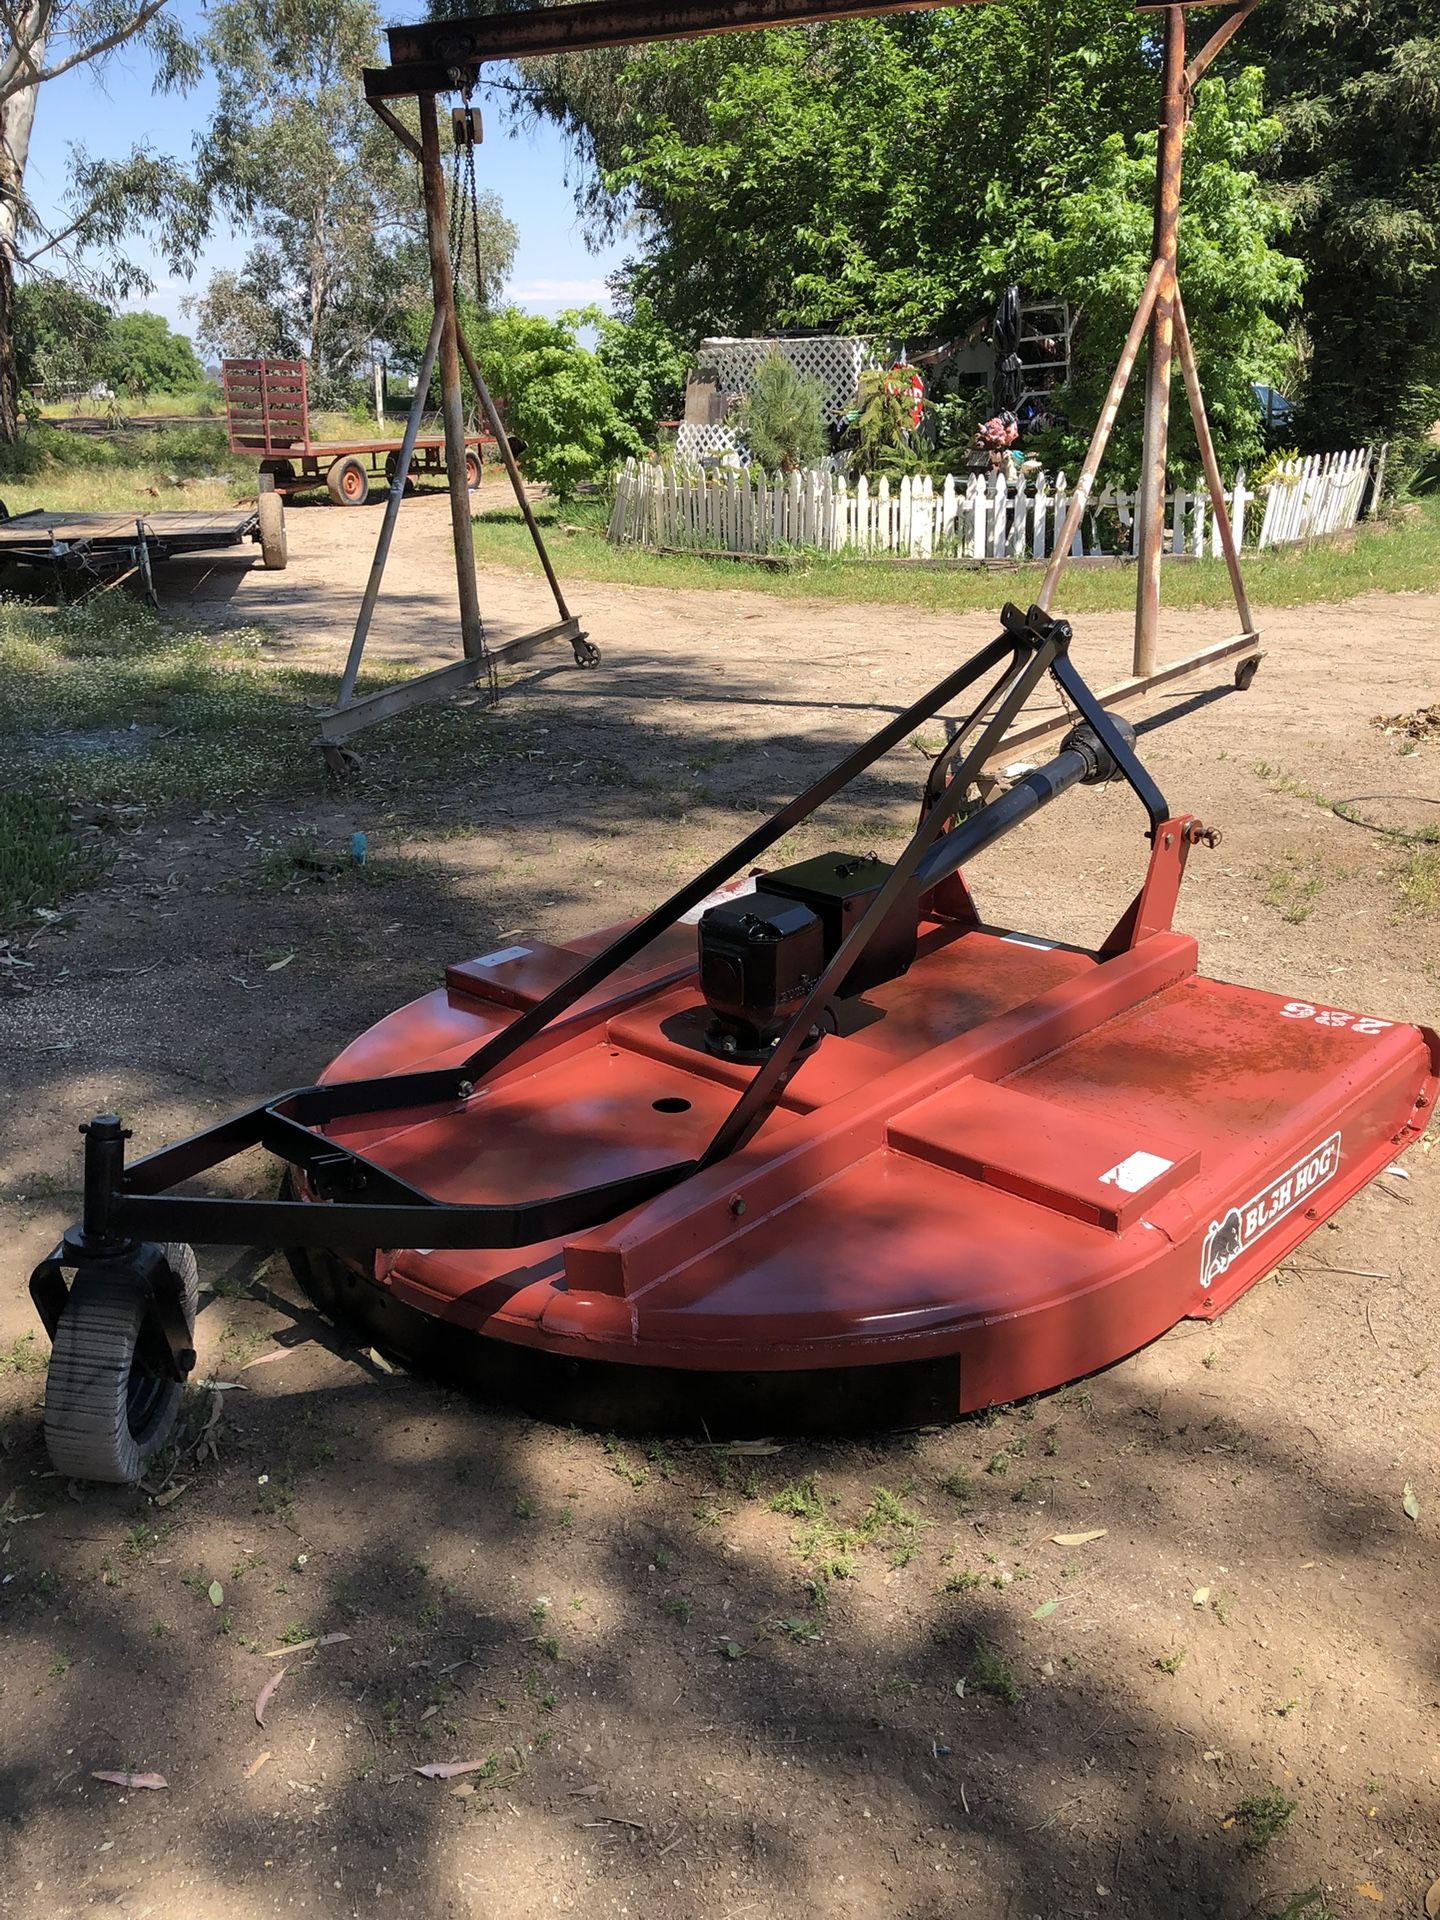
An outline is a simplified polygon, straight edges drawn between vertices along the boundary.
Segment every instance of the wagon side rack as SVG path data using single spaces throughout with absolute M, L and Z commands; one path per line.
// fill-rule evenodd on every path
M 389 489 L 400 472 L 407 493 L 420 476 L 445 477 L 445 440 L 440 433 L 421 433 L 412 445 L 409 459 L 402 461 L 403 436 L 317 438 L 312 431 L 306 360 L 256 357 L 224 359 L 221 368 L 229 448 L 239 459 L 258 459 L 258 491 L 287 495 L 323 486 L 336 506 L 365 506 L 378 479 Z M 499 459 L 494 437 L 469 430 L 464 436 L 466 489 L 472 493 L 480 487 L 486 455 Z

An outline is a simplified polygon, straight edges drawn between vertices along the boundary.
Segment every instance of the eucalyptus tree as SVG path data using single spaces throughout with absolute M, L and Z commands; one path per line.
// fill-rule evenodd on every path
M 25 189 L 34 122 L 50 82 L 79 67 L 101 70 L 124 47 L 141 47 L 151 58 L 156 87 L 165 92 L 188 85 L 199 71 L 199 51 L 159 0 L 0 0 L 0 332 L 0 445 L 14 441 L 20 427 L 20 409 L 14 350 L 14 290 L 17 277 L 48 276 L 82 284 L 90 295 L 107 299 L 151 290 L 149 275 L 125 251 L 125 241 L 147 226 L 172 268 L 183 271 L 206 227 L 206 195 L 188 167 L 141 144 L 119 158 L 95 157 L 78 131 L 62 213 L 52 224 L 40 219 Z

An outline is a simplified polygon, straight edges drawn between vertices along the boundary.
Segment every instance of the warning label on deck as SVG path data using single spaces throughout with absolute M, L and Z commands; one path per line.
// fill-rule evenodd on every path
M 1243 1205 L 1233 1207 L 1210 1225 L 1203 1245 L 1200 1282 L 1206 1288 L 1276 1224 L 1300 1205 L 1333 1176 L 1339 1165 L 1341 1136 L 1338 1131 L 1312 1149 Z

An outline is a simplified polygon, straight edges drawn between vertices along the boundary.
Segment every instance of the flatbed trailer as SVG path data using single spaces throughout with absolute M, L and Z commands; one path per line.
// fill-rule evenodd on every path
M 259 457 L 260 491 L 294 492 L 324 485 L 336 504 L 359 507 L 368 499 L 372 480 L 382 477 L 388 492 L 402 453 L 402 438 L 316 441 L 311 436 L 306 363 L 302 360 L 226 359 L 222 371 L 230 451 L 241 457 Z M 443 434 L 418 436 L 409 467 L 409 476 L 446 474 Z M 491 436 L 474 433 L 464 435 L 467 488 L 473 492 L 480 486 L 487 447 L 498 458 L 498 445 Z
M 263 566 L 272 570 L 284 569 L 288 558 L 283 505 L 274 493 L 250 505 L 211 511 L 136 513 L 125 511 L 95 512 L 56 512 L 38 508 L 11 516 L 0 502 L 0 561 L 78 578 L 91 583 L 117 584 L 121 578 L 138 575 L 150 597 L 154 599 L 153 567 L 178 556 L 238 546 L 248 540 L 260 546 Z

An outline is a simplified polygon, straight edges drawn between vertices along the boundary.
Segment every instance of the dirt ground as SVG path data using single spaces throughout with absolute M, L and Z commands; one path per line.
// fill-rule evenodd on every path
M 574 586 L 573 601 L 605 658 L 588 674 L 547 655 L 490 711 L 462 710 L 474 771 L 418 776 L 403 801 L 361 779 L 339 791 L 302 769 L 291 797 L 130 819 L 106 877 L 26 953 L 32 964 L 0 1003 L 0 1191 L 7 1246 L 0 1310 L 0 1915 L 239 1920 L 280 1911 L 335 1916 L 905 1916 L 910 1920 L 1417 1913 L 1440 1870 L 1436 1299 L 1440 1156 L 1414 1151 L 1214 1326 L 1186 1325 L 1100 1378 L 977 1422 L 844 1444 L 786 1442 L 758 1452 L 558 1430 L 395 1371 L 308 1311 L 280 1259 L 204 1256 L 199 1368 L 161 1499 L 49 1477 L 38 1425 L 44 1358 L 23 1282 L 75 1209 L 76 1121 L 115 1107 L 147 1148 L 316 1071 L 354 1033 L 464 958 L 529 933 L 557 939 L 638 910 L 994 632 L 992 622 L 766 599 L 717 578 L 711 594 Z M 1178 915 L 1212 974 L 1394 1019 L 1437 1019 L 1436 918 L 1418 910 L 1400 846 L 1338 819 L 1324 801 L 1363 795 L 1366 818 L 1416 826 L 1440 791 L 1440 748 L 1373 725 L 1436 700 L 1440 600 L 1384 597 L 1263 618 L 1267 658 L 1252 691 L 1203 701 L 1144 746 L 1170 799 L 1224 829 L 1220 849 L 1195 853 Z M 989 920 L 1071 939 L 1098 938 L 1139 880 L 1143 818 L 1122 793 L 1081 789 L 979 863 L 971 879 Z M 275 657 L 339 666 L 378 518 L 318 507 L 291 513 L 292 569 L 174 568 L 171 598 L 205 623 L 267 621 Z M 375 636 L 378 655 L 432 664 L 454 653 L 444 500 L 408 504 Z M 883 848 L 907 830 L 925 760 L 901 748 L 811 843 Z M 481 586 L 498 637 L 547 617 L 536 583 L 496 572 Z M 365 831 L 371 867 L 328 884 L 286 863 L 297 833 L 339 850 Z M 1100 682 L 1125 665 L 1128 621 L 1086 620 L 1074 656 Z M 827 1579 L 797 1510 L 816 1507 L 858 1537 Z M 1229 631 L 1223 615 L 1171 620 L 1171 655 Z M 158 1772 L 165 1790 L 123 1789 L 91 1777 L 99 1769 Z M 414 1769 L 459 1760 L 484 1764 L 448 1781 Z M 284 1669 L 259 1727 L 256 1696 Z M 1106 1530 L 1072 1549 L 1051 1535 Z

